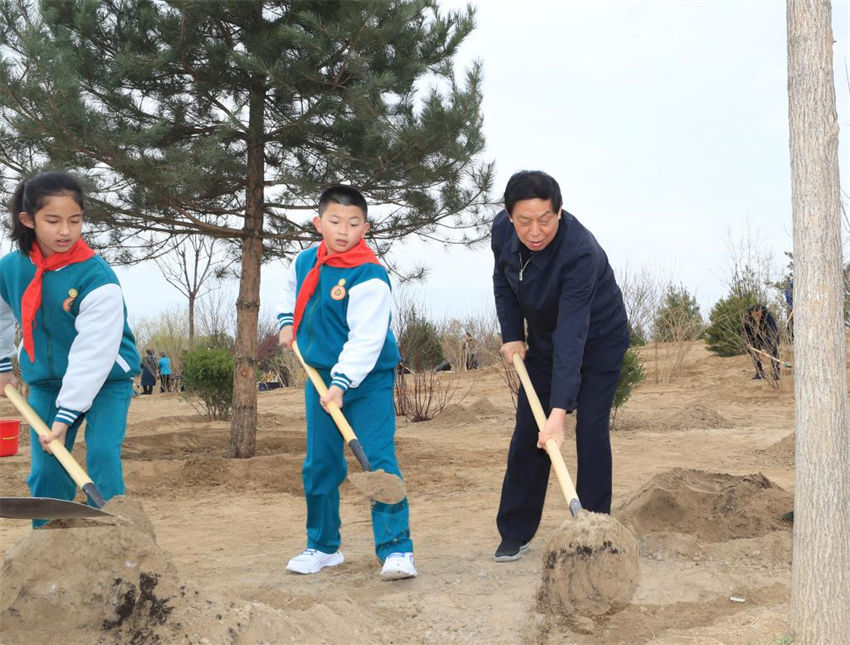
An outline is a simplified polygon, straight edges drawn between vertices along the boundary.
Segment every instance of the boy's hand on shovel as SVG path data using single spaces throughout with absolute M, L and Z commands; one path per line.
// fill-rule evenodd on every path
M 59 440 L 64 446 L 65 437 L 69 427 L 68 424 L 58 421 L 54 421 L 51 427 L 50 433 L 46 435 L 39 435 L 39 441 L 44 451 L 49 454 L 53 454 L 49 447 L 49 443 L 54 440 Z
M 331 385 L 328 389 L 328 392 L 320 398 L 321 405 L 326 412 L 329 412 L 327 405 L 332 400 L 340 410 L 343 406 L 343 393 L 342 389 L 335 385 Z
M 287 325 L 280 330 L 279 337 L 279 345 L 288 349 L 292 349 L 293 335 L 293 329 L 292 325 Z
M 4 390 L 7 385 L 12 385 L 14 388 L 17 384 L 13 371 L 6 372 L 0 373 L 0 396 L 6 396 Z
M 566 410 L 558 408 L 553 408 L 550 413 L 543 428 L 539 432 L 538 436 L 537 447 L 541 449 L 545 449 L 546 441 L 551 438 L 555 441 L 559 448 L 563 444 L 565 436 L 564 429 L 564 423 L 566 415 Z

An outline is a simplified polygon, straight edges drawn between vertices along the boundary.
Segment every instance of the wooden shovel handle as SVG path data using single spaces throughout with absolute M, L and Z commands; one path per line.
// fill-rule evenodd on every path
M 748 349 L 754 352 L 758 353 L 771 360 L 779 364 L 787 367 L 787 365 L 777 358 L 761 350 L 757 349 L 753 346 L 747 345 Z
M 364 470 L 370 471 L 371 467 L 366 456 L 354 431 L 334 401 L 328 401 L 327 409 L 344 439 L 354 453 Z M 306 363 L 298 348 L 297 343 L 293 340 L 292 349 L 307 373 L 318 394 L 323 397 L 329 392 L 327 387 L 316 369 Z
M 74 459 L 62 443 L 57 438 L 48 443 L 50 450 L 79 488 L 83 490 L 97 506 L 101 507 L 104 503 L 92 480 Z M 41 436 L 49 435 L 50 431 L 44 422 L 32 408 L 24 398 L 11 384 L 7 384 L 4 389 L 5 395 L 14 405 L 32 428 Z
M 558 481 L 572 515 L 576 516 L 582 507 L 557 443 L 554 439 L 550 438 L 545 442 L 545 449 L 550 459 Z M 513 364 L 523 386 L 538 427 L 542 431 L 545 426 L 547 418 L 528 374 L 522 358 L 518 353 L 513 353 Z

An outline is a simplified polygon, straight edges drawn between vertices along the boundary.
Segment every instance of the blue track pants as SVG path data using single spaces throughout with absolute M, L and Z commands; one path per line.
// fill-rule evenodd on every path
M 307 450 L 302 472 L 307 508 L 307 527 L 308 547 L 327 553 L 334 553 L 340 545 L 339 487 L 348 473 L 345 454 L 348 449 L 332 418 L 321 406 L 319 395 L 309 380 L 305 387 L 307 434 Z M 388 473 L 401 476 L 395 454 L 395 415 L 393 403 L 394 371 L 387 370 L 370 373 L 358 387 L 349 389 L 344 396 L 343 413 L 357 435 L 373 470 L 382 469 Z M 376 555 L 382 562 L 391 552 L 413 552 L 410 536 L 408 499 L 394 504 L 373 502 L 371 512 Z M 325 383 L 330 383 L 330 373 L 319 371 Z
M 87 473 L 106 500 L 125 492 L 121 459 L 121 446 L 126 430 L 127 415 L 133 392 L 132 381 L 106 382 L 95 398 L 90 409 L 69 427 L 65 440 L 65 446 L 70 452 L 73 448 L 78 430 L 85 418 L 86 466 Z M 34 497 L 49 497 L 73 501 L 76 495 L 76 485 L 56 458 L 43 450 L 39 442 L 37 433 L 30 429 L 31 453 L 31 471 L 27 479 L 27 483 Z M 56 400 L 58 389 L 30 386 L 29 404 L 50 429 L 57 411 Z M 48 520 L 33 520 L 34 528 L 43 524 Z

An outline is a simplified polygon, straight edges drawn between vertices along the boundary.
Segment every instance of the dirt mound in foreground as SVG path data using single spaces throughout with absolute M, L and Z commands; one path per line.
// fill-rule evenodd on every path
M 693 535 L 706 542 L 721 542 L 734 539 L 760 536 L 775 530 L 788 530 L 788 524 L 782 521 L 781 516 L 793 507 L 793 495 L 775 485 L 760 473 L 742 476 L 678 468 L 657 475 L 650 480 L 624 504 L 617 516 L 641 537 L 654 532 L 676 532 Z
M 234 642 L 247 625 L 246 614 L 279 613 L 266 607 L 230 607 L 220 600 L 203 599 L 193 587 L 182 582 L 169 555 L 156 545 L 152 526 L 138 502 L 119 497 L 110 501 L 104 509 L 121 516 L 113 521 L 69 520 L 47 524 L 52 530 L 42 529 L 33 531 L 8 550 L 0 574 L 0 632 L 8 643 L 128 643 L 132 644 L 167 643 Z M 270 642 L 278 642 L 284 633 L 263 635 Z M 278 631 L 286 627 L 280 616 L 274 616 Z

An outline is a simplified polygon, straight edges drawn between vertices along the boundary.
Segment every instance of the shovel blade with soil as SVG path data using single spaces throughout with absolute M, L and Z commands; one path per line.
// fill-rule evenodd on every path
M 344 440 L 363 468 L 363 472 L 350 475 L 348 478 L 352 485 L 365 495 L 376 501 L 388 504 L 395 504 L 400 502 L 407 496 L 405 483 L 399 477 L 381 470 L 372 471 L 371 466 L 359 440 L 348 422 L 337 405 L 332 401 L 327 404 L 327 409 Z M 323 397 L 327 394 L 328 389 L 318 372 L 304 360 L 294 340 L 291 347 L 308 375 L 319 396 Z
M 539 595 L 540 609 L 555 615 L 600 616 L 618 611 L 628 604 L 636 590 L 639 576 L 639 552 L 636 538 L 629 530 L 608 514 L 588 512 L 582 508 L 556 441 L 549 438 L 545 447 L 572 516 L 548 539 L 543 560 L 543 580 Z M 513 362 L 540 430 L 546 425 L 546 416 L 521 357 L 514 353 Z

